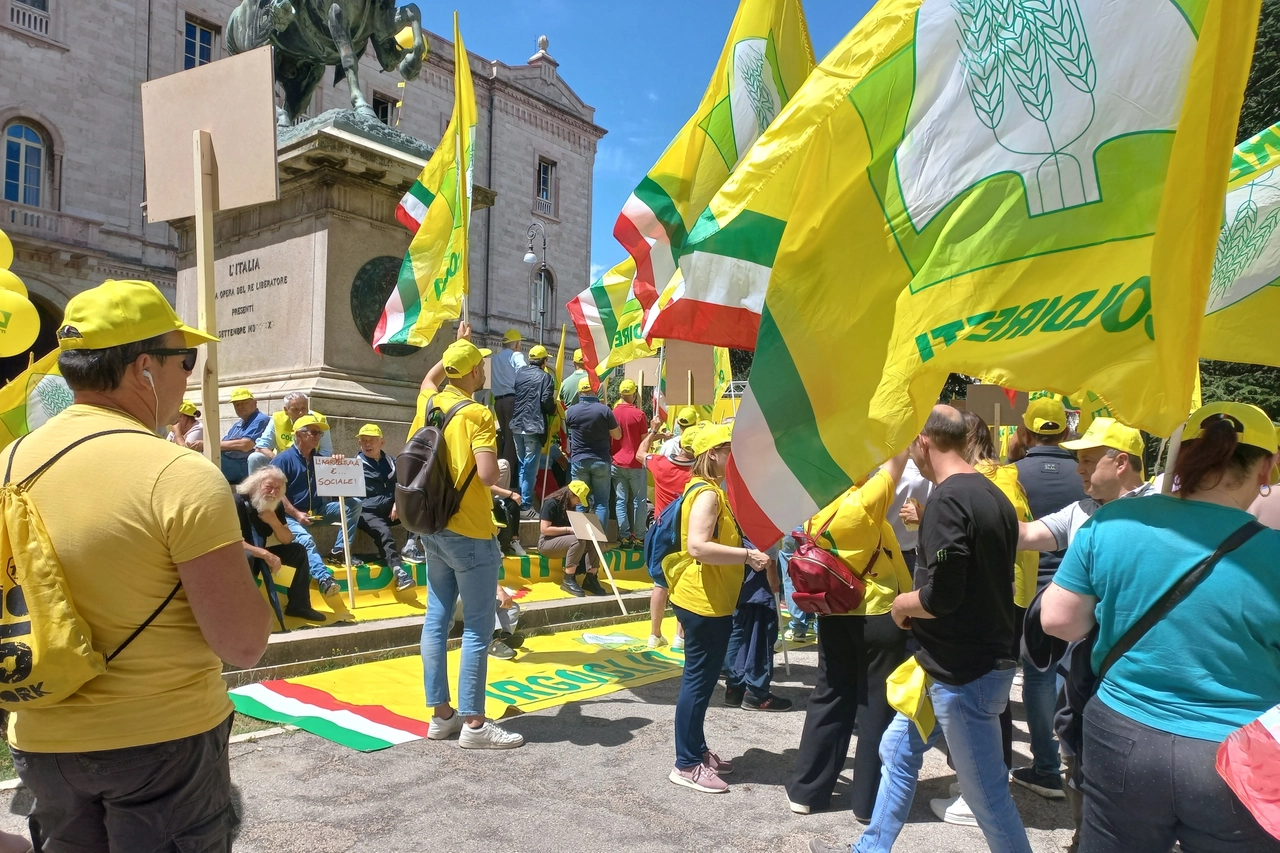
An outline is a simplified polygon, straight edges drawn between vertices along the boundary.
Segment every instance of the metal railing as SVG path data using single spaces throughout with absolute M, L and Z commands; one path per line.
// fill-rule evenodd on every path
M 536 196 L 534 199 L 534 212 L 541 215 L 550 216 L 554 216 L 554 206 L 552 200 Z
M 11 25 L 18 28 L 46 38 L 50 37 L 50 15 L 46 12 L 42 12 L 20 3 L 10 0 L 8 20 Z
M 97 242 L 98 223 L 54 211 L 7 202 L 0 201 L 0 229 L 46 239 L 61 243 L 85 246 L 91 246 Z

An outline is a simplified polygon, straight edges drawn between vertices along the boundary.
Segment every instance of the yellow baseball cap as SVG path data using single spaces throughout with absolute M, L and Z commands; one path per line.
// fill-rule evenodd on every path
M 574 480 L 569 483 L 568 490 L 577 497 L 579 501 L 585 503 L 589 500 L 590 488 L 587 483 L 579 480 Z
M 188 401 L 183 401 L 179 409 L 179 413 L 191 417 L 199 417 L 200 413 L 195 403 Z
M 192 347 L 219 339 L 185 325 L 156 286 L 150 282 L 127 280 L 107 280 L 100 285 L 80 293 L 70 299 L 65 309 L 63 325 L 57 331 L 60 348 L 64 350 L 97 350 L 145 340 L 174 331 L 183 332 L 185 346 Z
M 303 416 L 294 422 L 293 426 L 295 434 L 309 428 L 313 428 L 326 433 L 330 428 L 328 424 L 313 415 L 309 414 Z
M 369 436 L 381 438 L 383 437 L 383 433 L 381 429 L 377 424 L 367 423 L 362 426 L 357 432 L 357 436 Z
M 1027 429 L 1034 433 L 1042 435 L 1056 435 L 1062 433 L 1067 427 L 1065 407 L 1062 402 L 1056 398 L 1045 396 L 1030 401 L 1027 409 L 1023 416 L 1023 422 Z
M 1239 443 L 1259 448 L 1273 455 L 1277 453 L 1280 433 L 1263 410 L 1253 405 L 1235 402 L 1223 401 L 1203 406 L 1190 416 L 1182 440 L 1189 441 L 1203 437 L 1205 425 L 1217 419 L 1227 419 L 1234 423 Z M 1280 464 L 1271 470 L 1270 485 L 1280 485 Z
M 229 398 L 229 402 L 236 402 L 250 400 L 255 400 L 255 395 L 248 389 L 243 387 L 233 388 Z
M 592 385 L 589 377 L 584 377 L 578 381 L 578 393 L 591 392 L 592 390 Z
M 635 394 L 639 390 L 635 380 L 625 379 L 619 384 L 619 393 L 624 395 Z
M 487 357 L 491 355 L 491 350 L 477 347 L 468 340 L 462 339 L 453 342 L 446 349 L 443 355 L 443 361 L 446 375 L 453 377 L 460 377 L 469 373 Z
M 696 435 L 692 440 L 692 449 L 695 455 L 699 456 L 710 450 L 730 442 L 732 435 L 731 424 L 709 424 L 699 429 Z
M 693 442 L 699 432 L 705 427 L 710 425 L 709 421 L 704 422 L 698 422 L 685 427 L 679 438 L 680 445 L 686 450 L 693 452 Z
M 529 351 L 528 356 L 530 360 L 544 360 L 548 358 L 549 354 L 544 345 L 535 345 Z
M 1067 450 L 1078 451 L 1103 447 L 1117 450 L 1142 459 L 1145 447 L 1140 431 L 1122 424 L 1114 419 L 1107 417 L 1099 417 L 1092 422 L 1083 436 L 1079 439 L 1063 442 L 1060 446 Z
M 573 362 L 576 364 L 585 364 L 585 357 L 581 348 L 574 350 L 573 357 Z
M 508 329 L 503 335 L 502 339 L 504 343 L 518 342 L 522 340 L 522 335 L 518 330 L 512 329 Z
M 677 416 L 676 423 L 683 427 L 687 427 L 698 422 L 698 414 L 697 410 L 690 406 L 686 406 L 679 411 Z

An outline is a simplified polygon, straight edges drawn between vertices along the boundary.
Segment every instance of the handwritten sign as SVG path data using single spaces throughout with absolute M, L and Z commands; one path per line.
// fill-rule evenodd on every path
M 366 493 L 365 478 L 362 464 L 358 458 L 347 458 L 340 460 L 334 457 L 316 459 L 314 464 L 316 481 L 316 494 L 320 496 L 349 497 L 364 497 Z

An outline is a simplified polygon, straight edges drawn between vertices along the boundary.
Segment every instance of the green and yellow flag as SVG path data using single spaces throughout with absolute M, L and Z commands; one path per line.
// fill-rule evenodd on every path
M 1259 0 L 1036 0 L 881 0 L 810 76 L 700 217 L 686 243 L 685 285 L 714 287 L 717 280 L 746 281 L 762 309 L 749 393 L 738 413 L 729 483 L 737 517 L 756 545 L 768 545 L 915 438 L 951 371 L 1007 387 L 1073 394 L 1089 388 L 1126 424 L 1167 435 L 1187 416 L 1233 138 L 1259 17 Z
M 59 350 L 55 350 L 33 364 L 23 373 L 0 389 L 0 449 L 35 429 L 72 404 L 73 394 L 60 373 L 58 362 Z
M 614 235 L 633 258 L 636 267 L 634 293 L 645 310 L 652 307 L 677 274 L 677 261 L 690 227 L 761 133 L 772 123 L 814 68 L 813 52 L 800 0 L 741 0 L 713 76 L 697 109 L 627 201 L 614 227 Z M 698 317 L 663 311 L 660 318 L 655 313 L 645 331 L 646 337 L 666 337 L 704 343 L 696 324 Z
M 1280 172 L 1274 171 L 1280 163 L 1280 123 L 1239 145 L 1234 152 L 1225 204 L 1225 222 L 1219 236 L 1201 339 L 1200 355 L 1207 358 L 1280 367 L 1280 334 L 1275 321 L 1280 315 L 1280 216 Z
M 566 304 L 578 336 L 586 363 L 600 378 L 616 367 L 637 359 L 654 356 L 662 342 L 657 340 L 647 344 L 641 332 L 644 312 L 632 289 L 635 275 L 635 261 L 629 257 L 607 272 L 587 289 Z
M 442 323 L 460 317 L 462 303 L 468 292 L 468 253 L 472 200 L 474 144 L 477 118 L 477 110 L 468 57 L 454 12 L 455 108 L 441 142 L 398 208 L 397 219 L 415 232 L 398 279 L 374 331 L 373 346 L 376 351 L 386 344 L 428 345 Z

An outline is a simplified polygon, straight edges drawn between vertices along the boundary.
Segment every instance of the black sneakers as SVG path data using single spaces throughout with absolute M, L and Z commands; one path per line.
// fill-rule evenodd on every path
M 745 696 L 745 691 L 742 689 L 736 689 L 726 686 L 724 697 L 724 705 L 728 707 L 741 707 Z
M 771 694 L 762 699 L 757 698 L 748 692 L 744 696 L 741 706 L 744 710 L 782 712 L 791 710 L 793 704 L 791 700 Z
M 1031 790 L 1043 797 L 1050 799 L 1065 799 L 1061 776 L 1057 774 L 1043 774 L 1036 772 L 1033 767 L 1022 767 L 1012 771 L 1011 778 L 1013 782 Z

